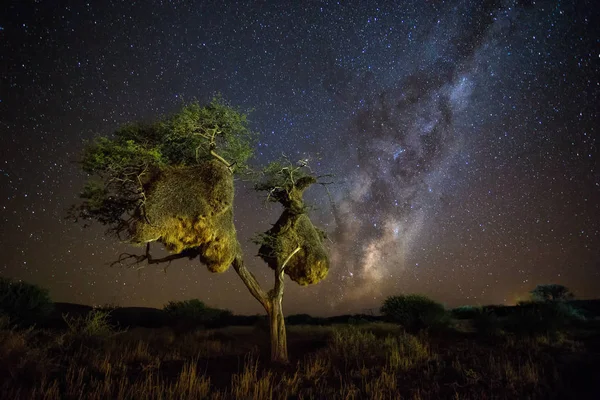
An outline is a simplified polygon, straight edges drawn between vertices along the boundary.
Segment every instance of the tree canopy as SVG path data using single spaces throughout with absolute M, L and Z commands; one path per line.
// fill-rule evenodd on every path
M 139 241 L 139 231 L 136 223 L 147 216 L 147 189 L 163 190 L 165 185 L 156 185 L 159 176 L 176 182 L 177 170 L 199 168 L 203 174 L 223 176 L 223 170 L 218 163 L 235 174 L 244 171 L 252 154 L 256 134 L 249 129 L 247 115 L 230 106 L 221 97 L 216 97 L 209 104 L 202 106 L 196 102 L 184 106 L 181 110 L 154 123 L 138 123 L 128 124 L 116 131 L 113 137 L 99 137 L 85 147 L 81 163 L 83 169 L 90 176 L 81 194 L 82 203 L 71 209 L 71 215 L 78 218 L 96 220 L 108 226 L 110 232 L 121 239 Z M 167 242 L 166 245 L 176 251 L 183 251 L 186 247 Z M 234 196 L 232 192 L 225 198 Z

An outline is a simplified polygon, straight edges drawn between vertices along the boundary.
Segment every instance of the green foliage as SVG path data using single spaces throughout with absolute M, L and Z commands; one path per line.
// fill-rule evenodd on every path
M 564 330 L 576 323 L 585 319 L 577 309 L 565 302 L 550 302 L 521 302 L 509 316 L 506 325 L 509 330 L 518 334 L 529 335 L 556 333 Z
M 202 106 L 198 103 L 192 103 L 186 106 L 178 113 L 159 122 L 157 128 L 161 142 L 161 152 L 169 165 L 192 165 L 204 160 L 212 159 L 211 150 L 215 151 L 231 164 L 236 164 L 238 171 L 247 165 L 247 160 L 253 155 L 253 146 L 256 134 L 248 128 L 247 115 L 234 108 L 220 97 L 215 97 L 208 105 Z
M 120 238 L 130 236 L 133 222 L 145 219 L 146 186 L 153 182 L 166 168 L 173 167 L 181 168 L 201 165 L 210 160 L 218 160 L 235 172 L 243 171 L 252 155 L 255 135 L 248 127 L 247 116 L 229 105 L 219 96 L 205 106 L 195 103 L 188 104 L 176 113 L 151 124 L 128 124 L 117 130 L 112 137 L 101 137 L 86 146 L 81 162 L 82 169 L 90 176 L 80 196 L 83 202 L 71 208 L 70 215 L 76 219 L 95 220 L 108 226 L 110 232 Z
M 73 317 L 67 314 L 63 314 L 63 319 L 67 325 L 70 334 L 83 338 L 88 338 L 92 337 L 97 338 L 105 338 L 121 332 L 110 322 L 110 312 L 97 309 L 91 311 L 84 316 Z
M 540 284 L 535 287 L 530 293 L 534 301 L 564 301 L 573 299 L 574 295 L 568 288 L 563 285 L 557 284 Z
M 225 326 L 229 323 L 233 315 L 231 311 L 208 307 L 201 301 L 196 299 L 181 301 L 172 301 L 165 305 L 163 309 L 172 319 L 175 322 L 179 324 L 189 326 L 204 325 L 208 327 Z
M 443 305 L 422 295 L 407 295 L 391 296 L 386 299 L 380 310 L 386 320 L 403 325 L 407 330 L 434 329 L 441 329 L 450 325 L 451 321 Z
M 21 326 L 28 326 L 42 322 L 49 317 L 54 308 L 54 304 L 50 298 L 48 290 L 36 285 L 23 282 L 17 282 L 7 278 L 0 277 L 0 312 L 10 319 L 11 322 Z

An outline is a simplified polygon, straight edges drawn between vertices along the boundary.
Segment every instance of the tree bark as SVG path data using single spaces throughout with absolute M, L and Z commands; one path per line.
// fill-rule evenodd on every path
M 287 338 L 284 317 L 282 307 L 282 297 L 271 299 L 269 309 L 267 312 L 269 316 L 271 349 L 271 361 L 278 363 L 288 363 Z
M 285 266 L 296 253 L 302 249 L 299 245 L 286 259 L 282 265 L 277 267 L 275 271 L 275 279 L 274 288 L 267 293 L 263 290 L 253 274 L 245 268 L 240 251 L 233 262 L 233 267 L 253 296 L 262 304 L 266 311 L 269 318 L 271 353 L 271 361 L 278 363 L 288 363 L 287 339 L 284 316 L 282 308 L 282 304 L 284 289 L 284 276 Z
M 284 277 L 285 267 L 292 257 L 302 249 L 299 245 L 293 252 L 289 254 L 283 264 L 275 269 L 275 277 L 274 288 L 268 293 L 269 301 L 269 307 L 265 307 L 269 317 L 271 344 L 271 361 L 279 363 L 288 363 L 287 338 L 285 323 L 282 307 L 282 303 L 284 290 Z

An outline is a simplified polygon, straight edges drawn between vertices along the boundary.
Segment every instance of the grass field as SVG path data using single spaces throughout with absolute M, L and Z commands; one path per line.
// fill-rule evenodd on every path
M 345 399 L 500 399 L 599 398 L 600 328 L 595 320 L 566 332 L 547 335 L 521 336 L 504 333 L 492 336 L 473 333 L 468 320 L 461 321 L 453 328 L 436 332 L 407 333 L 399 326 L 380 322 L 357 325 L 341 324 L 330 326 L 288 326 L 288 338 L 291 361 L 289 365 L 275 366 L 269 364 L 268 334 L 263 325 L 214 329 L 133 328 L 125 331 L 114 331 L 99 313 L 96 319 L 71 319 L 69 329 L 17 329 L 4 322 L 0 334 L 0 399 Z

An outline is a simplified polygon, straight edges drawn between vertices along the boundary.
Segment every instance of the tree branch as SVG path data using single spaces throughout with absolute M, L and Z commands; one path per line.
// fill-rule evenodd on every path
M 229 172 L 233 172 L 233 168 L 231 167 L 235 164 L 231 163 L 229 163 L 222 157 L 213 150 L 211 148 L 210 153 L 210 154 L 225 165 L 231 171 Z
M 240 277 L 250 292 L 263 306 L 267 311 L 270 307 L 269 299 L 267 293 L 263 290 L 253 274 L 246 268 L 242 259 L 241 255 L 237 254 L 232 264 L 236 272 Z
M 129 267 L 140 264 L 145 261 L 149 264 L 154 264 L 169 263 L 165 269 L 169 266 L 172 261 L 179 259 L 186 258 L 191 259 L 199 255 L 199 251 L 196 249 L 187 249 L 181 252 L 182 253 L 173 254 L 160 258 L 153 258 L 150 253 L 150 243 L 146 243 L 146 250 L 144 254 L 138 254 L 124 253 L 120 254 L 118 260 L 110 264 L 111 267 L 117 264 L 122 265 L 125 260 L 131 259 L 135 260 L 132 263 L 128 264 Z
M 280 267 L 278 266 L 275 272 L 275 281 L 274 288 L 271 294 L 271 298 L 280 298 L 283 296 L 284 284 L 284 274 L 286 265 L 290 261 L 293 256 L 301 250 L 301 246 L 299 246 L 292 252 L 291 252 Z

